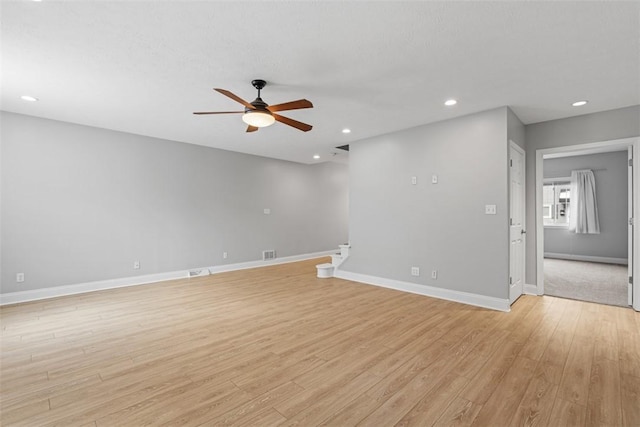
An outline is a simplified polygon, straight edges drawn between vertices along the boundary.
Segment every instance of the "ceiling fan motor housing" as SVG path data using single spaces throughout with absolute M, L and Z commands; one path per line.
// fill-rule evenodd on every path
M 257 98 L 249 104 L 253 105 L 255 108 L 255 110 L 252 110 L 248 108 L 245 108 L 245 113 L 249 111 L 262 111 L 271 114 L 268 110 L 267 108 L 268 104 L 263 101 L 260 97 L 257 97 Z

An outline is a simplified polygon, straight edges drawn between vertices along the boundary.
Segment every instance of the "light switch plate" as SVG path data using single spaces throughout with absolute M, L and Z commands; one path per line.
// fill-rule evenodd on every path
M 497 213 L 497 209 L 496 205 L 485 205 L 485 214 L 488 215 L 496 215 Z
M 436 175 L 432 175 L 432 184 L 437 184 L 438 182 L 438 176 Z

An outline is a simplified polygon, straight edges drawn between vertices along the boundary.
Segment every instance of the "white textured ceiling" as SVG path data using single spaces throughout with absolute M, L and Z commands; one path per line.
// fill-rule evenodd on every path
M 335 146 L 371 136 L 506 105 L 510 106 L 525 124 L 640 104 L 640 2 L 379 2 L 259 1 L 208 2 L 166 1 L 61 2 L 24 0 L 1 3 L 2 110 L 306 163 L 329 160 Z M 315 109 L 281 113 L 314 126 L 307 134 L 279 123 L 248 135 L 239 115 L 193 116 L 192 111 L 237 110 L 243 107 L 211 89 L 224 88 L 251 102 L 257 93 L 249 82 L 257 77 L 269 81 L 262 98 L 271 105 L 301 98 L 312 100 Z M 447 98 L 458 98 L 459 104 L 451 109 L 442 105 Z M 28 93 L 41 101 L 29 104 L 18 98 Z M 588 105 L 577 109 L 570 103 L 588 98 Z M 354 130 L 347 136 L 340 132 L 344 126 Z M 320 160 L 311 159 L 316 152 L 322 156 Z

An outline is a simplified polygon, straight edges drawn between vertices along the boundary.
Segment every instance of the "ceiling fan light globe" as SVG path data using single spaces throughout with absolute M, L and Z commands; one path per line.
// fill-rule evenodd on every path
M 270 114 L 264 112 L 258 111 L 249 111 L 242 115 L 242 120 L 247 124 L 251 126 L 258 127 L 266 127 L 271 125 L 275 122 L 275 118 Z

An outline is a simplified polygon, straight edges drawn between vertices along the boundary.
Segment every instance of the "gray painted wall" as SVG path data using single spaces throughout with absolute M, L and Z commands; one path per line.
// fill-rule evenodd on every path
M 348 206 L 348 170 L 346 165 L 331 163 L 305 165 L 61 122 L 3 112 L 1 136 L 1 293 L 34 289 L 261 259 L 263 249 L 275 249 L 280 257 L 335 249 L 347 240 Z M 17 272 L 25 272 L 25 282 L 18 285 L 14 279 Z M 133 270 L 134 259 L 141 262 L 141 270 Z M 264 215 L 263 208 L 271 208 L 271 215 Z M 222 260 L 222 251 L 228 251 L 228 259 Z
M 513 112 L 509 107 L 507 118 L 507 134 L 508 140 L 515 142 L 519 146 L 524 149 L 526 148 L 525 127 L 518 117 Z
M 492 110 L 360 141 L 350 144 L 350 208 L 349 231 L 351 247 L 350 256 L 340 268 L 347 271 L 500 298 L 508 298 L 508 226 L 507 107 Z M 497 204 L 497 215 L 484 215 L 485 204 Z M 411 266 L 420 266 L 421 274 L 418 278 L 410 275 Z M 434 269 L 438 270 L 438 280 L 432 280 L 429 273 Z M 432 174 L 438 174 L 438 184 L 431 184 Z M 411 185 L 411 176 L 417 176 L 419 185 Z
M 628 235 L 627 225 L 628 211 L 627 189 L 628 185 L 627 168 L 627 152 L 613 152 L 597 154 L 544 160 L 544 178 L 570 177 L 571 170 L 586 169 L 592 169 L 596 180 L 596 194 L 601 234 L 578 234 L 571 232 L 567 228 L 545 227 L 544 232 L 544 252 L 583 256 L 591 256 L 626 259 L 628 255 L 627 239 Z
M 640 106 L 632 106 L 625 108 L 528 125 L 525 128 L 527 159 L 527 174 L 526 178 L 527 192 L 527 233 L 530 237 L 527 241 L 527 263 L 526 268 L 527 284 L 536 285 L 536 242 L 534 237 L 536 233 L 535 192 L 536 149 L 560 147 L 640 136 Z

